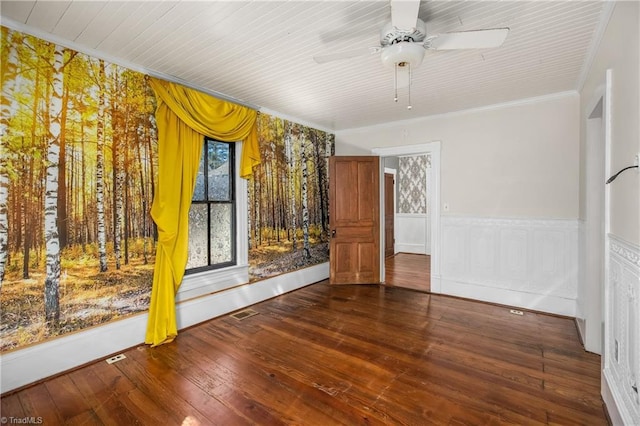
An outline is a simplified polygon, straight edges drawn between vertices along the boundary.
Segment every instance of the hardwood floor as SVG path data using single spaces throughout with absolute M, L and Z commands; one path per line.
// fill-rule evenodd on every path
M 39 416 L 46 425 L 64 424 L 233 425 L 254 424 L 283 425 L 387 424 L 400 425 L 574 424 L 606 425 L 600 394 L 600 357 L 582 350 L 572 319 L 525 312 L 524 316 L 514 316 L 504 307 L 385 286 L 332 286 L 324 281 L 251 307 L 259 313 L 239 321 L 227 315 L 181 332 L 175 342 L 155 348 L 140 346 L 123 352 L 127 358 L 109 366 L 103 360 L 1 398 L 2 417 Z
M 412 289 L 426 292 L 430 292 L 430 256 L 426 255 L 401 253 L 385 258 L 385 285 Z

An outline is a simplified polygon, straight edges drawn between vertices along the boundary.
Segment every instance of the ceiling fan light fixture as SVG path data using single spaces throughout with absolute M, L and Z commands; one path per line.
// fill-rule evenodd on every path
M 403 42 L 397 42 L 399 43 L 392 44 L 382 49 L 381 56 L 382 63 L 389 68 L 395 68 L 396 65 L 403 64 L 404 67 L 408 63 L 413 71 L 421 65 L 424 58 L 425 50 L 421 43 Z

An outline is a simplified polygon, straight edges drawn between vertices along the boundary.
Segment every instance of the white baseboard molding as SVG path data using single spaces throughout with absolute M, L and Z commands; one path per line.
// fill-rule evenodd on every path
M 395 243 L 396 253 L 402 253 L 423 254 L 427 254 L 426 248 L 424 244 L 417 244 L 399 243 Z
M 610 386 L 610 381 L 612 381 L 609 370 L 605 368 L 601 374 L 601 395 L 605 404 L 607 412 L 613 426 L 623 426 L 627 425 L 630 426 L 634 425 L 630 417 L 623 418 L 616 401 L 621 399 L 621 395 L 615 395 L 616 391 L 616 386 Z
M 585 347 L 584 343 L 586 338 L 586 327 L 585 320 L 577 317 L 575 319 L 576 328 L 578 329 L 579 337 L 583 345 Z
M 134 346 L 144 343 L 148 313 L 143 313 L 47 341 L 42 343 L 4 354 L 0 358 L 0 369 L 1 373 L 0 392 L 5 393 L 102 358 Z M 176 304 L 176 311 L 179 330 L 211 319 L 328 278 L 329 274 L 328 262 L 286 274 L 192 299 Z
M 572 317 L 575 316 L 576 303 L 574 299 L 569 299 L 551 295 L 539 294 L 486 286 L 474 283 L 456 281 L 442 276 L 439 283 L 440 293 L 455 296 L 499 304 Z

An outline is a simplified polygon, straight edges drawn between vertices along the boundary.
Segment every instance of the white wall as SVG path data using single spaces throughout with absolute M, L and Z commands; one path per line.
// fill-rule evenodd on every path
M 432 274 L 432 291 L 571 316 L 576 314 L 578 268 L 579 96 L 577 92 L 565 92 L 540 98 L 473 110 L 370 127 L 336 132 L 336 153 L 340 155 L 367 154 L 372 148 L 411 145 L 437 140 L 441 141 L 441 204 L 447 203 L 450 208 L 447 213 L 439 206 L 442 217 L 440 232 L 442 236 L 440 247 L 431 247 L 432 253 L 440 253 L 441 274 Z
M 444 115 L 336 132 L 336 155 L 369 154 L 372 148 L 410 145 L 437 140 L 442 141 L 441 176 L 441 201 L 450 205 L 448 214 L 469 216 L 574 219 L 578 217 L 579 137 L 579 98 L 577 92 L 559 94 L 522 103 Z
M 611 168 L 612 172 L 633 164 L 634 157 L 640 150 L 640 115 L 639 28 L 638 2 L 618 2 L 611 18 L 581 92 L 582 129 L 586 128 L 585 119 L 589 105 L 605 78 L 606 69 L 612 69 L 613 76 L 612 97 L 612 137 Z M 638 172 L 634 170 L 624 172 L 611 186 L 611 233 L 635 244 L 640 244 L 640 181 Z M 585 180 L 582 175 L 581 188 L 580 218 L 584 218 L 585 212 L 584 200 Z M 580 147 L 584 152 L 586 145 L 584 131 L 581 135 Z
M 605 299 L 604 303 L 605 343 L 603 365 L 602 395 L 614 424 L 640 425 L 640 398 L 637 391 L 640 375 L 640 175 L 634 169 L 625 172 L 610 184 L 610 233 L 605 238 L 605 260 L 608 267 L 605 271 Z M 634 157 L 640 150 L 640 4 L 636 2 L 617 2 L 602 38 L 581 92 L 581 141 L 580 218 L 586 220 L 587 212 L 586 176 L 587 156 L 586 119 L 594 99 L 600 96 L 607 69 L 611 70 L 612 78 L 610 111 L 611 115 L 611 136 L 610 167 L 612 174 L 626 166 L 633 164 Z

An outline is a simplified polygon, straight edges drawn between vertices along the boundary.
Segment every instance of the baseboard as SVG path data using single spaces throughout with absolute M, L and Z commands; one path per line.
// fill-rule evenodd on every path
M 149 314 L 143 313 L 50 340 L 46 342 L 3 354 L 0 358 L 1 381 L 0 390 L 2 394 L 105 357 L 143 343 Z M 176 305 L 178 328 L 183 329 L 245 307 L 328 278 L 329 274 L 328 262 L 307 268 L 249 284 L 245 284 L 223 291 L 181 302 Z
M 576 305 L 575 299 L 569 299 L 551 295 L 539 294 L 485 286 L 480 284 L 457 281 L 445 278 L 441 278 L 439 284 L 440 289 L 439 293 L 504 305 L 524 308 L 525 309 L 571 317 L 575 317 Z
M 396 243 L 395 246 L 396 253 L 400 252 L 404 253 L 419 254 L 426 254 L 426 248 L 424 244 L 416 244 L 400 243 Z
M 585 326 L 585 320 L 580 318 L 574 318 L 574 319 L 577 331 L 578 331 L 578 336 L 583 347 L 585 346 L 585 335 L 586 331 Z

